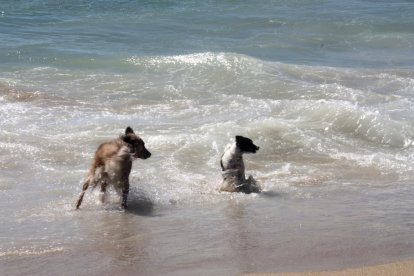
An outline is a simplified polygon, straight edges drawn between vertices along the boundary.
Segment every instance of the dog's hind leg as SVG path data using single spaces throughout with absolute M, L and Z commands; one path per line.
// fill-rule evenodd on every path
M 89 186 L 91 180 L 91 176 L 88 176 L 85 180 L 83 184 L 82 190 L 81 194 L 80 194 L 76 204 L 76 209 L 80 209 L 79 208 L 81 204 L 85 193 Z

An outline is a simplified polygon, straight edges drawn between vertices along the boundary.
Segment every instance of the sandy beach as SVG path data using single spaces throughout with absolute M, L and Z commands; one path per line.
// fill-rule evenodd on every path
M 353 268 L 341 270 L 333 271 L 307 272 L 278 273 L 258 273 L 248 274 L 246 275 L 279 276 L 342 276 L 364 276 L 368 275 L 385 276 L 393 276 L 410 275 L 414 275 L 414 260 L 407 260 L 409 261 L 404 261 L 386 264 L 377 265 L 371 266 L 366 266 L 358 268 Z

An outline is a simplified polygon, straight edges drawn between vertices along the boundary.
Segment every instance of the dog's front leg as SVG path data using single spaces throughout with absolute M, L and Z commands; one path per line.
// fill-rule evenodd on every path
M 106 196 L 106 190 L 108 183 L 108 174 L 105 172 L 103 172 L 102 175 L 100 182 L 100 196 L 99 194 L 100 202 L 103 204 L 105 202 Z
M 124 184 L 122 192 L 122 205 L 121 205 L 123 209 L 127 208 L 127 200 L 129 192 L 129 179 L 127 178 L 124 183 Z

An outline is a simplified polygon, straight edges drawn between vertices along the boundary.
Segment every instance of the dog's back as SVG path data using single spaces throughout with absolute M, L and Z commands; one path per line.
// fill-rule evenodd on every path
M 95 154 L 91 170 L 89 174 L 94 176 L 98 181 L 103 177 L 106 177 L 108 182 L 110 182 L 106 184 L 111 184 L 118 188 L 123 188 L 122 185 L 124 185 L 131 171 L 133 158 L 132 158 L 130 150 L 120 138 L 104 143 L 100 145 Z M 98 174 L 102 171 L 101 175 Z

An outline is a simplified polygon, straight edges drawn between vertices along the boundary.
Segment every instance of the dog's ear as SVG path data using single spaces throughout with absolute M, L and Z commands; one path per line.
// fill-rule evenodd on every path
M 236 136 L 235 137 L 236 142 L 238 145 L 249 144 L 247 143 L 252 143 L 252 140 L 248 138 L 243 136 L 238 135 Z
M 132 128 L 128 126 L 125 131 L 125 135 L 132 134 L 134 134 L 134 132 Z
M 132 144 L 132 141 L 129 135 L 123 135 L 122 139 L 125 143 Z
M 132 145 L 133 141 L 130 134 L 134 134 L 134 132 L 132 128 L 128 126 L 125 131 L 125 135 L 122 135 L 122 140 L 127 143 Z

